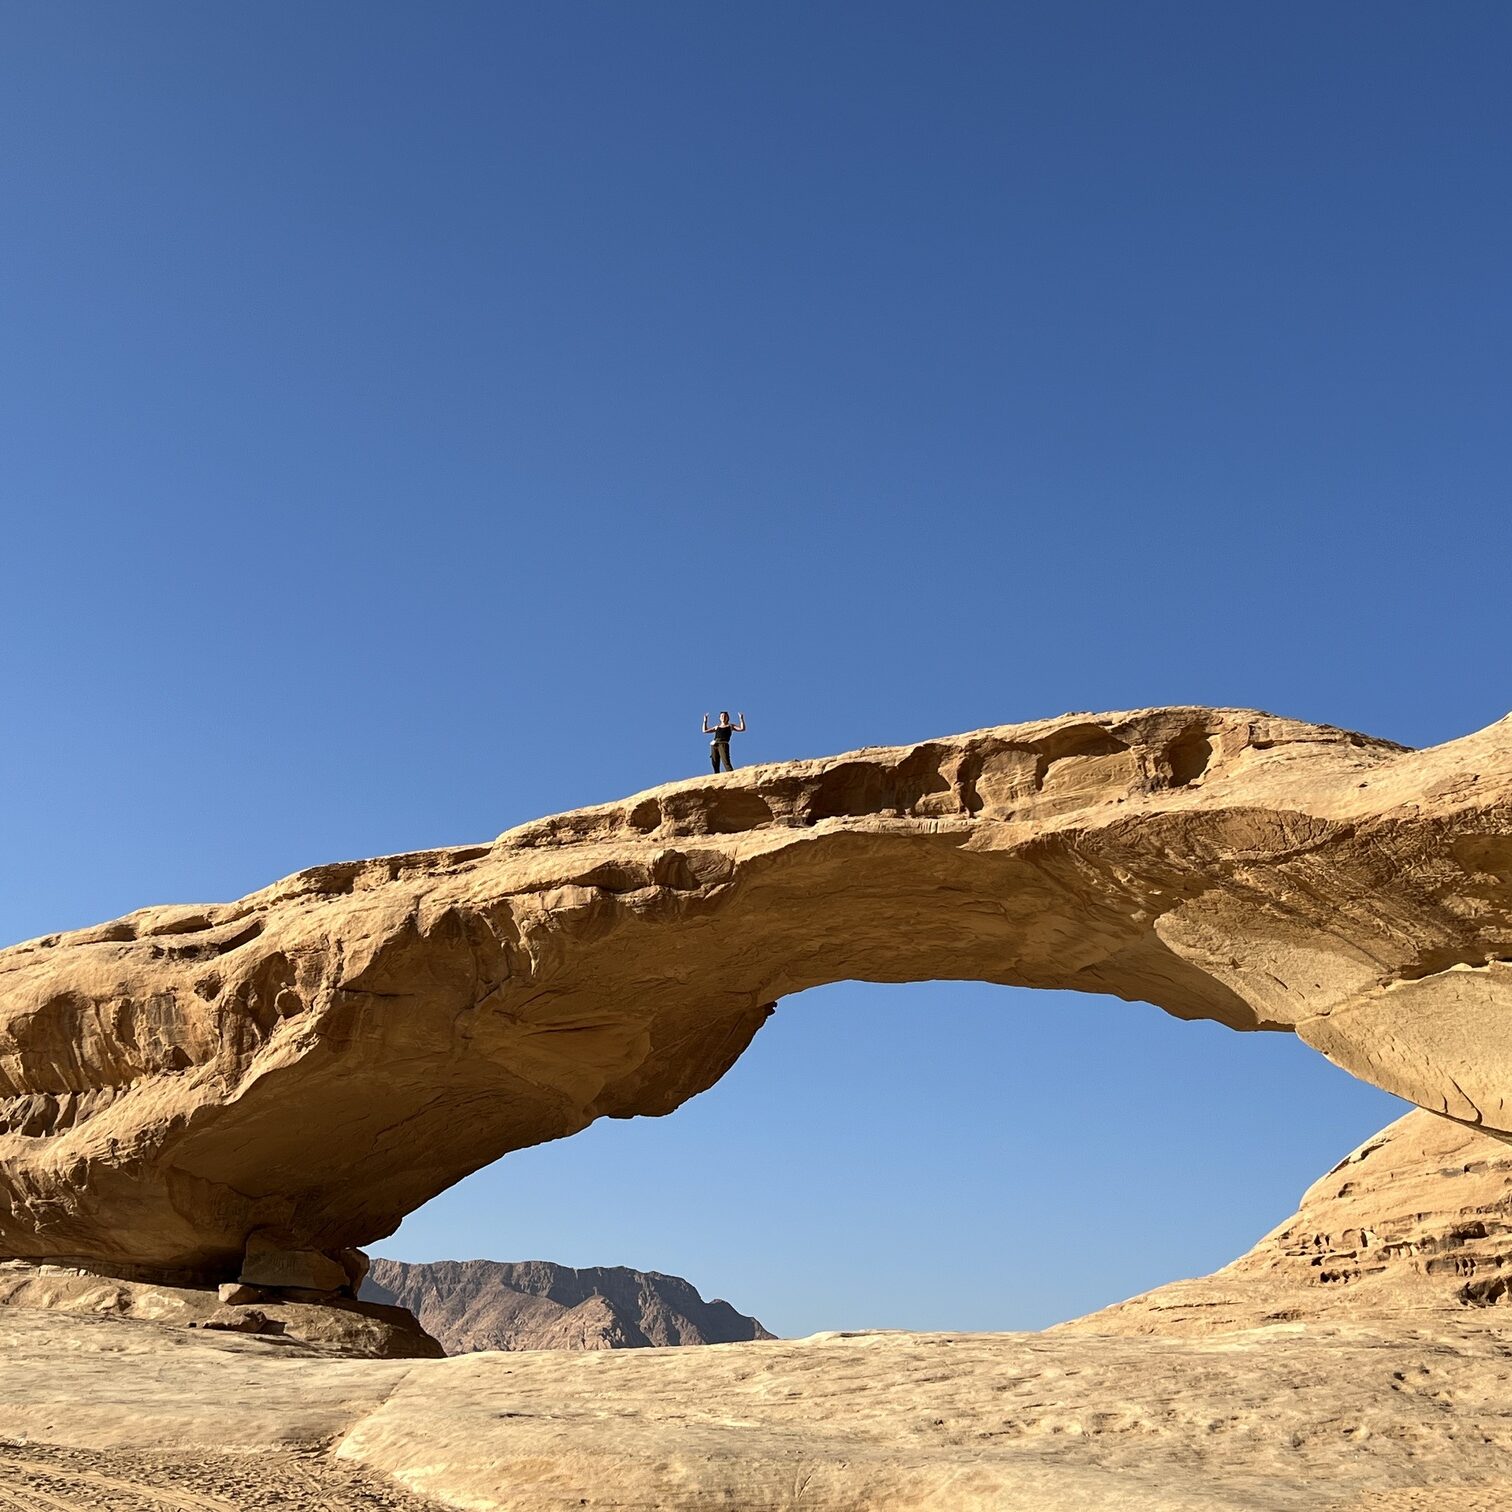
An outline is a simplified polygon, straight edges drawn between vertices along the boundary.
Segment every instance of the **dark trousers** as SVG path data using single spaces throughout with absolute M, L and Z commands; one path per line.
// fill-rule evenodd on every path
M 711 743 L 710 752 L 713 772 L 717 773 L 721 771 L 734 771 L 730 756 L 730 744 L 728 740 L 716 740 Z

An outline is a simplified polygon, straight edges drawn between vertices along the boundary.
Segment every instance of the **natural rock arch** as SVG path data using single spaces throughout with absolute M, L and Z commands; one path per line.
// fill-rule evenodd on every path
M 385 1236 L 414 1206 L 507 1151 L 573 1133 L 598 1117 L 667 1113 L 724 1074 L 780 996 L 834 980 L 972 979 L 1115 994 L 1242 1030 L 1290 1029 L 1358 1077 L 1493 1133 L 1512 1133 L 1512 721 L 1426 752 L 1252 711 L 1178 708 L 1063 718 L 675 783 L 623 801 L 528 824 L 485 845 L 315 867 L 230 905 L 160 908 L 0 951 L 0 1255 L 71 1260 L 118 1274 L 205 1280 L 236 1274 L 245 1250 L 338 1252 Z

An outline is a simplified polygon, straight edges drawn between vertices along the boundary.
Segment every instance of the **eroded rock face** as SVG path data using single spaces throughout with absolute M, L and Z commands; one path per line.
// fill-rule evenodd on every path
M 675 783 L 627 800 L 525 825 L 489 844 L 313 868 L 232 904 L 145 909 L 120 921 L 0 951 L 0 1255 L 64 1259 L 147 1279 L 234 1280 L 248 1245 L 332 1256 L 390 1233 L 408 1210 L 505 1152 L 576 1132 L 598 1117 L 667 1113 L 720 1078 L 782 995 L 835 980 L 971 979 L 1114 994 L 1242 1029 L 1292 1030 L 1350 1071 L 1433 1110 L 1504 1133 L 1512 1129 L 1512 722 L 1425 752 L 1251 711 L 1180 708 L 1060 719 Z
M 1512 1304 L 1512 1144 L 1450 1120 L 1415 1109 L 1372 1137 L 1306 1190 L 1298 1210 L 1241 1257 L 1209 1276 L 1174 1282 L 1051 1331 L 1173 1336 L 1208 1334 L 1297 1322 L 1364 1320 L 1426 1326 Z
M 439 1358 L 445 1353 L 441 1343 L 425 1331 L 411 1312 L 380 1299 L 356 1299 L 306 1291 L 267 1291 L 231 1282 L 216 1289 L 164 1286 L 97 1275 L 74 1268 L 0 1261 L 0 1318 L 10 1309 L 41 1310 L 85 1317 L 264 1335 L 334 1356 L 365 1358 Z

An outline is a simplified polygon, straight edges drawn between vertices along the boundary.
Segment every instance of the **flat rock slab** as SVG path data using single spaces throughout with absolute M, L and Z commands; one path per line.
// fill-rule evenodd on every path
M 484 1356 L 449 1362 L 443 1372 L 414 1374 L 346 1437 L 339 1452 L 458 1505 L 550 1512 L 574 1506 L 692 1508 L 929 1508 L 947 1512 L 1036 1512 L 1072 1506 L 1112 1512 L 1318 1509 L 1320 1486 L 1353 1500 L 1387 1489 L 1512 1482 L 1512 1398 L 1501 1344 L 1476 1331 L 1401 1342 L 1361 1330 L 1292 1328 L 1239 1335 L 1217 1342 L 997 1336 L 866 1334 L 781 1343 L 589 1356 Z
M 259 1338 L 179 1332 L 163 1325 L 8 1308 L 0 1313 L 0 1423 L 11 1444 L 160 1456 L 164 1445 L 201 1457 L 324 1451 L 338 1466 L 383 1473 L 407 1493 L 476 1512 L 561 1512 L 574 1508 L 705 1512 L 706 1508 L 979 1512 L 1045 1512 L 1073 1505 L 1094 1512 L 1280 1512 L 1372 1507 L 1477 1512 L 1512 1485 L 1512 1363 L 1503 1334 L 1479 1317 L 1397 1336 L 1360 1327 L 1293 1324 L 1199 1340 L 1057 1335 L 821 1335 L 808 1340 L 576 1355 L 547 1351 L 410 1362 L 311 1359 Z
M 172 1325 L 108 1317 L 77 1317 L 47 1309 L 0 1307 L 0 1433 L 9 1438 L 83 1449 L 184 1450 L 255 1453 L 270 1449 L 321 1450 L 378 1405 L 400 1381 L 410 1362 L 312 1358 L 313 1348 L 257 1336 L 189 1331 Z

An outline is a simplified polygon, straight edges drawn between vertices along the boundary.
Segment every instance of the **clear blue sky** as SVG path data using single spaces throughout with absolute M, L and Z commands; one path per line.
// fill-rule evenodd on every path
M 743 761 L 805 756 L 1062 712 L 1172 702 L 1251 704 L 1429 744 L 1506 714 L 1512 99 L 1512 10 L 1497 4 L 467 4 L 8 3 L 0 68 L 0 471 L 6 506 L 1 934 L 13 940 L 163 901 L 227 898 L 323 860 L 487 838 L 511 824 L 703 769 L 702 711 L 744 708 Z M 786 1004 L 727 1082 L 668 1120 L 612 1126 L 506 1161 L 416 1214 L 387 1251 L 632 1264 L 682 1272 L 777 1327 L 1033 1325 L 1226 1258 L 1287 1210 L 1298 1189 L 1395 1109 L 1290 1041 L 1180 1025 L 1140 1006 L 973 987 L 842 985 Z

